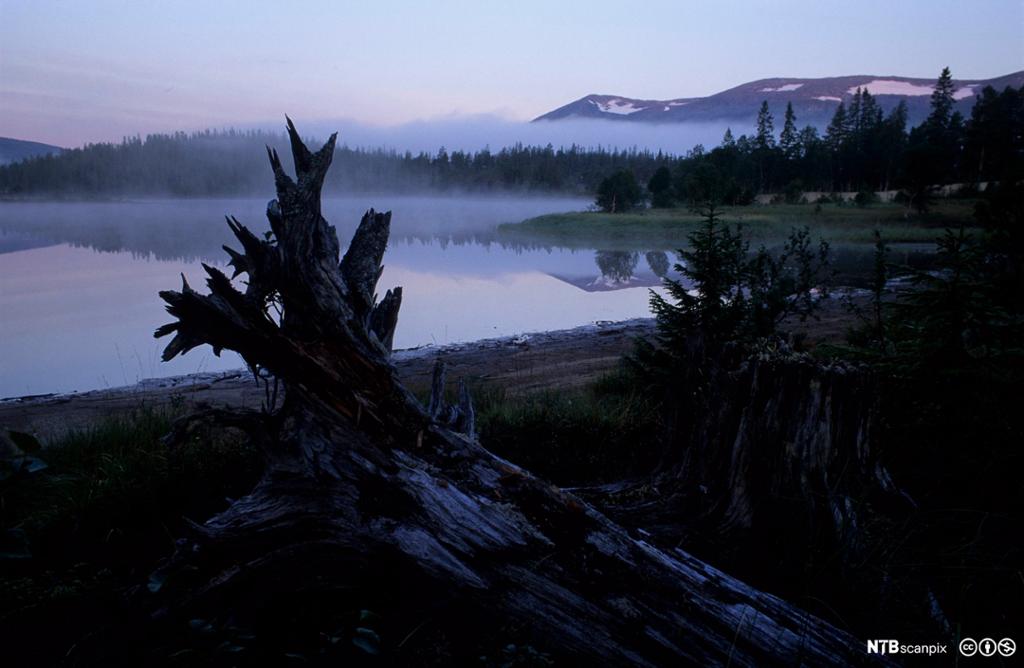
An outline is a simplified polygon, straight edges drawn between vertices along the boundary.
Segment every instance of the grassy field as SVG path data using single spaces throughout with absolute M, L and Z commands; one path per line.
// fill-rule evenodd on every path
M 945 227 L 973 222 L 974 200 L 944 200 L 936 203 L 928 213 L 921 215 L 908 212 L 905 206 L 897 204 L 876 204 L 861 208 L 850 205 L 770 205 L 723 208 L 721 220 L 732 225 L 740 224 L 753 244 L 786 238 L 793 227 L 808 226 L 814 236 L 838 243 L 871 243 L 875 229 L 879 229 L 888 242 L 932 242 Z M 499 234 L 510 241 L 543 243 L 594 248 L 640 249 L 677 247 L 685 242 L 689 233 L 701 222 L 700 216 L 685 208 L 648 209 L 630 213 L 575 212 L 540 216 L 518 223 L 499 226 Z

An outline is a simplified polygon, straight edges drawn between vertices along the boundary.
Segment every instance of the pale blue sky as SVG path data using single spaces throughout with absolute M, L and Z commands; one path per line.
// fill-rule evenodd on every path
M 518 1 L 514 2 L 393 2 L 263 1 L 223 2 L 0 0 L 0 134 L 73 146 L 137 133 L 272 122 L 276 124 L 286 111 L 299 120 L 341 119 L 382 125 L 483 114 L 524 121 L 593 91 L 650 99 L 706 95 L 754 79 L 778 76 L 805 77 L 863 74 L 933 77 L 947 64 L 957 78 L 986 78 L 1024 69 L 1024 0 L 842 0 L 728 0 L 689 2 Z

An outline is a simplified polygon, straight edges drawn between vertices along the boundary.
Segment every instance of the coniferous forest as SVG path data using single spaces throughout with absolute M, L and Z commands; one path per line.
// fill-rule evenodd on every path
M 777 193 L 788 201 L 799 202 L 802 192 L 866 192 L 903 190 L 911 204 L 925 205 L 929 189 L 948 184 L 977 184 L 1022 178 L 1020 156 L 1024 149 L 1024 89 L 982 90 L 968 119 L 953 111 L 953 80 L 948 68 L 941 73 L 932 96 L 932 112 L 922 125 L 908 128 L 905 107 L 899 105 L 886 116 L 868 90 L 860 90 L 839 105 L 826 129 L 801 124 L 789 107 L 783 119 L 773 118 L 764 102 L 752 132 L 737 135 L 731 128 L 712 150 L 698 145 L 680 155 L 636 149 L 515 145 L 496 150 L 403 153 L 392 150 L 338 147 L 325 187 L 328 192 L 391 191 L 512 191 L 594 193 L 604 178 L 621 171 L 631 172 L 639 183 L 647 185 L 660 169 L 663 177 L 651 184 L 651 201 L 656 206 L 694 199 L 696 189 L 713 184 L 730 204 L 747 204 L 758 194 Z M 266 185 L 261 158 L 264 145 L 284 146 L 285 136 L 261 131 L 209 131 L 128 137 L 119 144 L 101 143 L 0 167 L 0 195 L 11 197 L 51 196 L 88 197 L 143 195 L 195 197 L 257 193 Z

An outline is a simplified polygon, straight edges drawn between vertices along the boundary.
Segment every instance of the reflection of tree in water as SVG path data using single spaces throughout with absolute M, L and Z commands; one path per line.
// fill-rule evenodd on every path
M 669 261 L 665 252 L 661 251 L 650 251 L 645 254 L 646 261 L 654 274 L 660 278 L 665 278 L 669 270 Z
M 626 282 L 632 277 L 640 256 L 637 252 L 619 251 L 597 251 L 595 255 L 597 264 L 602 276 L 618 282 Z

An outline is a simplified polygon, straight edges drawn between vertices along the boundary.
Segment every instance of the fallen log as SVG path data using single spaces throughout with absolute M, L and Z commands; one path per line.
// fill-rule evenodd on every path
M 384 612 L 387 642 L 381 650 L 399 662 L 423 663 L 426 641 L 448 648 L 439 663 L 476 660 L 485 636 L 517 638 L 552 659 L 596 665 L 847 665 L 870 662 L 859 641 L 782 600 L 756 590 L 677 549 L 660 549 L 635 536 L 580 500 L 485 450 L 473 437 L 472 406 L 464 386 L 454 407 L 443 401 L 444 368 L 437 368 L 434 398 L 426 408 L 399 383 L 388 356 L 401 298 L 397 289 L 378 302 L 374 294 L 388 237 L 390 214 L 366 212 L 342 261 L 335 231 L 320 214 L 320 190 L 334 152 L 335 136 L 316 154 L 307 149 L 289 119 L 288 126 L 297 177 L 288 177 L 276 152 L 268 151 L 278 193 L 267 209 L 272 237 L 261 241 L 236 220 L 228 220 L 243 249 L 229 252 L 236 274 L 247 275 L 244 293 L 216 268 L 206 266 L 208 294 L 201 294 L 184 282 L 181 290 L 160 293 L 175 321 L 158 329 L 156 336 L 174 335 L 163 356 L 166 360 L 202 344 L 237 351 L 252 368 L 276 376 L 286 386 L 284 404 L 275 411 L 236 416 L 233 426 L 249 434 L 265 458 L 265 473 L 254 491 L 195 529 L 151 578 L 144 603 L 164 638 L 197 623 L 254 629 L 264 644 L 304 634 L 325 637 L 340 611 L 376 595 L 375 612 Z M 273 646 L 284 652 L 286 639 Z

